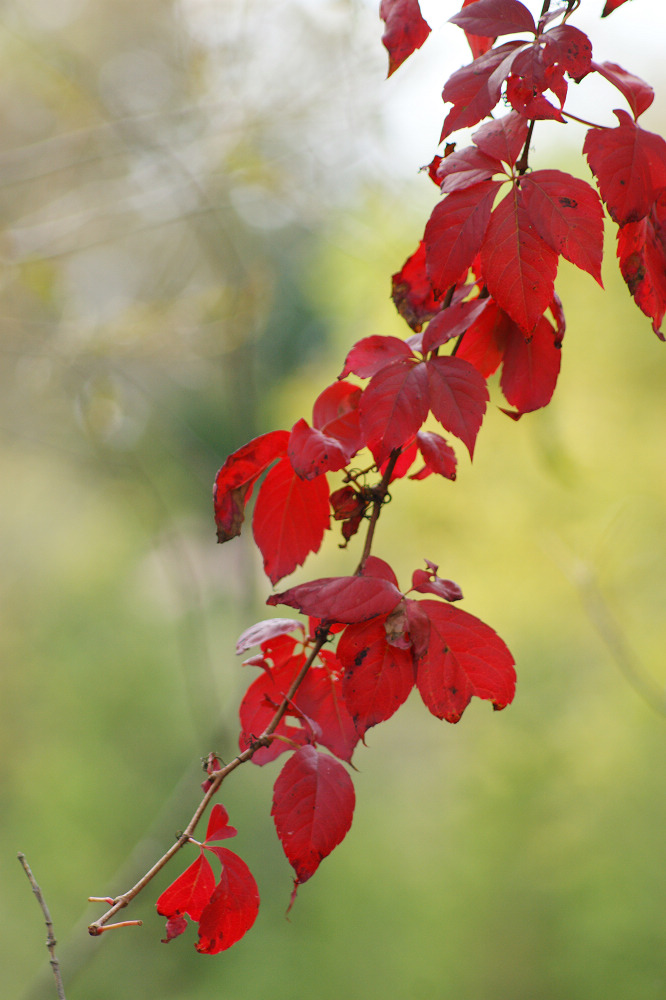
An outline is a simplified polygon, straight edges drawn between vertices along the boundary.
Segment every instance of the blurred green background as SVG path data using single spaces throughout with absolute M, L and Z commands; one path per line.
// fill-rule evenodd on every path
M 268 817 L 276 768 L 242 768 L 226 784 L 222 798 L 240 835 L 234 843 L 257 877 L 263 906 L 253 931 L 229 952 L 213 958 L 195 954 L 193 932 L 165 947 L 153 901 L 182 868 L 167 869 L 125 915 L 145 925 L 90 939 L 85 926 L 102 912 L 86 897 L 123 892 L 168 847 L 199 799 L 200 755 L 235 752 L 237 705 L 249 678 L 233 654 L 236 635 L 263 615 L 269 587 L 249 537 L 216 547 L 210 493 L 215 471 L 229 452 L 260 432 L 292 425 L 339 372 L 348 347 L 362 335 L 406 332 L 389 299 L 389 277 L 414 248 L 437 192 L 417 169 L 435 151 L 439 121 L 420 127 L 421 148 L 411 146 L 395 122 L 421 114 L 420 86 L 436 99 L 444 77 L 468 58 L 450 28 L 443 49 L 386 81 L 375 4 L 351 0 L 143 0 L 26 0 L 1 6 L 0 203 L 2 207 L 1 542 L 0 964 L 3 996 L 33 1000 L 54 997 L 42 918 L 15 854 L 24 851 L 52 909 L 68 1000 L 338 997 L 512 1000 L 657 999 L 666 993 L 665 859 L 666 507 L 666 353 L 616 275 L 610 231 L 603 291 L 565 265 L 557 282 L 568 320 L 560 382 L 551 408 L 513 423 L 502 414 L 496 385 L 472 466 L 461 449 L 458 482 L 399 483 L 380 523 L 375 552 L 393 563 L 403 583 L 428 557 L 465 590 L 464 608 L 494 626 L 516 655 L 519 681 L 516 703 L 501 714 L 474 703 L 456 728 L 436 722 L 415 697 L 356 752 L 357 811 L 351 833 L 300 894 L 288 921 L 284 920 L 292 879 Z M 333 531 L 319 556 L 288 581 L 351 571 L 359 541 L 343 554 Z M 556 150 L 535 140 L 535 156 L 588 176 L 573 152 L 582 129 Z M 646 128 L 666 128 L 664 79 Z

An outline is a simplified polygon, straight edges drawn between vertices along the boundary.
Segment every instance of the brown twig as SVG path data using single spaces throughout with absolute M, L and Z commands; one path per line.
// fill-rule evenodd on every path
M 57 942 L 54 933 L 54 929 L 49 910 L 40 888 L 23 853 L 19 852 L 17 856 L 19 861 L 23 868 L 42 911 L 47 929 L 47 939 L 46 943 L 50 956 L 50 963 L 56 983 L 56 989 L 59 1000 L 66 1000 L 64 986 L 58 961 L 55 950 Z

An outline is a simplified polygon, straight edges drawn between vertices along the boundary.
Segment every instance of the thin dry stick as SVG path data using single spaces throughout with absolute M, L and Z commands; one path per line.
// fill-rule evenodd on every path
M 66 1000 L 64 988 L 58 960 L 55 952 L 56 940 L 49 910 L 39 886 L 36 881 L 24 854 L 20 851 L 17 856 L 24 870 L 43 913 L 47 931 L 47 939 L 46 944 L 50 954 L 50 962 L 56 982 L 56 987 L 59 1000 Z

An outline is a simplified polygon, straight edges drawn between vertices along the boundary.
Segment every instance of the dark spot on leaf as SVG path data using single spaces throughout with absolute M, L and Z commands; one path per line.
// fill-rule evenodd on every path
M 354 660 L 354 664 L 358 667 L 361 665 L 368 653 L 368 649 L 367 648 L 360 651 L 356 656 Z
M 575 209 L 577 206 L 577 202 L 575 199 L 566 197 L 560 197 L 558 200 L 563 207 L 568 208 Z

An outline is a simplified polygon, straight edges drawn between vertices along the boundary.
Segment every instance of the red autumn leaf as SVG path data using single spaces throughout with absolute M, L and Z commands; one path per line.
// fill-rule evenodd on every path
M 421 593 L 431 593 L 449 602 L 454 602 L 463 599 L 463 593 L 458 584 L 451 580 L 441 578 L 437 576 L 437 566 L 428 562 L 430 570 L 415 570 L 412 576 L 412 590 Z
M 635 120 L 652 105 L 654 98 L 654 91 L 652 87 L 640 78 L 630 73 L 617 64 L 607 61 L 600 64 L 592 62 L 592 68 L 615 86 L 623 94 L 630 106 Z
M 338 643 L 337 656 L 344 668 L 343 692 L 346 705 L 354 720 L 358 734 L 362 737 L 369 728 L 391 717 L 407 698 L 414 684 L 414 668 L 410 651 L 388 644 L 385 626 L 388 616 L 379 616 L 369 621 L 347 626 Z
M 479 0 L 464 8 L 449 20 L 466 31 L 477 35 L 494 36 L 517 33 L 527 31 L 536 34 L 536 27 L 532 15 L 527 7 L 518 0 Z
M 222 872 L 221 877 L 200 917 L 199 924 L 199 940 L 196 947 L 200 953 L 215 954 L 227 949 L 237 942 L 254 924 L 259 909 L 260 899 L 256 882 L 245 862 L 230 850 L 223 848 L 217 848 L 216 852 L 222 863 Z
M 424 353 L 431 351 L 452 339 L 461 336 L 483 311 L 488 301 L 487 299 L 476 298 L 465 302 L 455 302 L 440 312 L 429 324 L 423 335 L 421 348 Z
M 430 29 L 426 21 L 422 18 L 418 0 L 380 0 L 380 16 L 387 26 L 381 39 L 389 55 L 389 77 L 417 49 L 421 47 L 430 33 Z
M 363 577 L 370 577 L 385 580 L 394 585 L 398 590 L 399 586 L 397 578 L 391 566 L 384 560 L 378 557 L 370 555 L 365 561 L 362 573 Z
M 538 234 L 523 203 L 521 193 L 517 186 L 513 185 L 510 192 L 505 196 L 493 212 L 481 252 L 481 265 L 484 279 L 491 295 L 504 310 L 526 333 L 530 333 L 552 300 L 557 266 L 557 254 Z
M 495 41 L 495 37 L 481 36 L 466 32 L 466 38 L 475 59 L 482 55 L 490 49 Z M 477 0 L 463 0 L 463 8 L 476 1 Z
M 496 709 L 503 708 L 512 701 L 515 691 L 515 674 L 513 658 L 505 644 L 493 630 L 474 616 L 439 600 L 407 601 L 410 632 L 415 649 L 417 670 L 416 683 L 422 698 L 429 711 L 438 718 L 454 723 L 458 721 L 473 696 L 491 701 Z
M 353 373 L 362 378 L 371 378 L 393 362 L 408 359 L 414 359 L 413 353 L 406 343 L 398 338 L 389 336 L 372 335 L 358 341 L 348 353 L 340 378 L 344 378 L 348 373 Z
M 553 120 L 561 122 L 565 121 L 560 109 L 556 107 L 541 93 L 534 95 L 532 88 L 525 85 L 521 79 L 515 76 L 510 76 L 507 81 L 506 94 L 507 99 L 516 112 L 525 120 L 529 118 L 536 120 Z
M 420 332 L 422 324 L 434 316 L 441 309 L 425 271 L 425 245 L 422 239 L 417 249 L 407 260 L 400 271 L 392 275 L 392 298 L 398 312 L 413 330 Z M 443 162 L 438 156 L 437 161 Z
M 587 35 L 570 24 L 561 24 L 551 29 L 544 34 L 543 39 L 545 43 L 545 57 L 550 61 L 556 61 L 577 83 L 592 69 L 592 46 Z
M 439 435 L 433 432 L 421 431 L 417 435 L 418 445 L 425 464 L 424 468 L 409 477 L 415 480 L 421 480 L 433 473 L 439 474 L 453 482 L 456 478 L 457 459 L 453 448 Z
M 469 146 L 453 153 L 441 161 L 437 169 L 436 176 L 441 189 L 442 193 L 450 193 L 470 187 L 490 179 L 494 174 L 503 169 L 501 164 L 497 159 L 487 155 L 475 146 Z
M 215 877 L 210 864 L 204 854 L 200 853 L 196 860 L 161 894 L 156 903 L 157 911 L 160 915 L 168 917 L 180 916 L 187 914 L 194 920 L 199 920 L 204 909 L 208 903 L 215 886 Z
M 510 71 L 513 58 L 523 46 L 525 42 L 515 41 L 506 43 L 490 50 L 453 74 L 446 83 L 442 95 L 443 102 L 453 104 L 444 122 L 440 142 L 457 129 L 475 125 L 489 114 L 499 101 L 502 83 Z
M 427 363 L 430 408 L 433 414 L 445 430 L 449 431 L 464 442 L 472 458 L 476 437 L 482 422 L 489 396 L 485 380 L 471 364 L 457 357 L 445 356 L 430 359 Z
M 187 929 L 188 923 L 186 918 L 181 915 L 176 915 L 168 918 L 166 924 L 166 937 L 161 939 L 162 943 L 167 943 L 183 933 Z
M 653 201 L 666 184 L 666 142 L 661 136 L 639 128 L 626 111 L 615 110 L 620 125 L 615 129 L 590 129 L 587 133 L 583 149 L 591 169 L 597 180 L 601 196 L 612 218 L 620 225 L 638 221 L 646 216 Z
M 296 693 L 295 701 L 300 711 L 309 718 L 315 721 L 318 727 L 317 742 L 323 745 L 342 761 L 350 762 L 359 737 L 343 697 L 342 684 L 342 669 L 334 654 L 326 650 L 322 650 L 319 655 L 324 665 L 311 667 Z
M 661 195 L 648 217 L 636 222 L 627 224 L 619 229 L 617 251 L 622 275 L 639 308 L 652 319 L 654 332 L 663 339 L 659 331 L 666 309 L 666 213 L 663 203 L 665 195 Z
M 303 624 L 295 620 L 282 618 L 274 618 L 259 622 L 244 631 L 237 641 L 235 653 L 239 654 L 272 638 L 299 630 L 303 635 Z
M 355 802 L 353 783 L 343 765 L 328 755 L 317 751 L 311 746 L 303 746 L 287 761 L 275 783 L 271 814 L 286 856 L 295 871 L 297 884 L 302 884 L 312 876 L 321 862 L 343 839 L 351 825 Z
M 358 408 L 362 391 L 359 387 L 349 382 L 338 380 L 324 390 L 317 398 L 313 407 L 313 426 L 324 434 L 337 440 L 350 457 L 364 445 L 361 435 Z
M 459 345 L 457 357 L 470 363 L 486 378 L 493 374 L 502 362 L 506 341 L 509 331 L 515 324 L 497 305 L 492 299 L 488 299 L 488 306 L 466 332 Z
M 475 144 L 486 156 L 513 166 L 521 153 L 527 137 L 528 127 L 527 121 L 519 114 L 513 112 L 508 115 L 493 120 L 483 125 L 473 133 L 472 138 Z
M 220 803 L 214 805 L 210 815 L 205 838 L 206 842 L 217 841 L 231 838 L 237 835 L 237 830 L 228 823 L 229 817 L 227 811 Z
M 224 542 L 240 534 L 244 516 L 245 503 L 248 498 L 248 493 L 256 479 L 278 458 L 286 454 L 288 435 L 286 431 L 273 431 L 256 438 L 228 457 L 217 474 L 213 490 L 215 517 L 218 541 Z
M 534 226 L 541 237 L 556 252 L 595 278 L 602 287 L 601 266 L 603 255 L 603 211 L 598 195 L 591 186 L 584 181 L 558 170 L 539 170 L 525 175 L 520 182 L 523 202 Z
M 362 576 L 323 578 L 299 585 L 269 598 L 266 604 L 273 605 L 284 604 L 296 608 L 305 614 L 316 616 L 323 620 L 346 623 L 365 621 L 378 615 L 390 613 L 403 597 L 394 583 L 386 579 Z
M 404 358 L 388 365 L 375 374 L 363 393 L 360 405 L 361 428 L 366 441 L 372 445 L 376 460 L 381 465 L 390 455 L 393 450 L 404 445 L 413 438 L 426 418 L 428 411 L 427 375 L 424 366 L 411 358 Z
M 627 0 L 606 0 L 606 2 L 601 16 L 605 17 L 621 6 Z
M 310 427 L 302 417 L 293 427 L 289 439 L 288 454 L 293 469 L 299 477 L 305 480 L 311 480 L 325 472 L 340 470 L 346 466 L 351 456 L 337 439 L 329 436 L 316 428 Z
M 239 738 L 239 747 L 242 752 L 249 747 L 255 738 L 261 735 L 272 720 L 278 707 L 282 702 L 305 661 L 305 654 L 301 652 L 270 670 L 264 670 L 252 683 L 247 690 L 241 702 L 239 713 L 241 730 Z M 288 718 L 296 713 L 296 709 L 292 707 L 280 721 L 276 730 L 276 735 L 283 738 L 273 739 L 268 746 L 259 748 L 252 757 L 253 764 L 261 766 L 274 760 L 290 748 L 289 742 L 301 745 L 306 741 L 307 735 L 301 725 L 295 726 L 289 723 Z
M 253 519 L 253 532 L 255 540 L 262 554 L 266 573 L 273 584 L 302 564 L 310 553 L 318 551 L 329 522 L 328 485 L 324 474 L 311 480 L 302 480 L 296 474 L 288 458 L 282 458 L 268 473 L 257 496 Z
M 547 405 L 550 401 L 559 375 L 561 360 L 561 351 L 557 345 L 558 337 L 552 325 L 544 316 L 539 321 L 531 334 L 526 335 L 513 325 L 509 327 L 504 352 L 501 386 L 505 398 L 520 413 L 530 412 Z
M 490 220 L 493 203 L 501 182 L 488 180 L 465 189 L 448 194 L 435 207 L 425 228 L 426 268 L 428 276 L 435 291 L 440 295 L 465 276 L 481 246 Z

